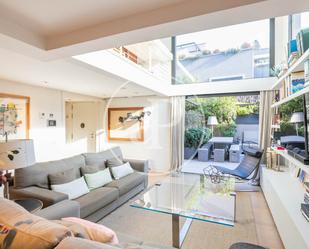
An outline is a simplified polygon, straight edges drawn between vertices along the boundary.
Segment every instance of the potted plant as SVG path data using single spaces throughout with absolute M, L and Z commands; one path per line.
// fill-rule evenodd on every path
M 197 153 L 197 149 L 204 144 L 207 143 L 211 135 L 211 132 L 209 128 L 190 128 L 185 131 L 185 135 L 184 154 L 184 159 L 191 159 L 195 157 Z

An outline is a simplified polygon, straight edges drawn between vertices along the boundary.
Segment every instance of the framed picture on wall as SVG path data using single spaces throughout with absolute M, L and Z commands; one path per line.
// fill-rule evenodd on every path
M 121 108 L 108 108 L 108 140 L 132 141 L 144 141 L 144 117 L 145 113 L 143 107 L 125 107 Z
M 2 93 L 0 93 L 0 141 L 5 139 L 5 135 L 6 133 L 9 139 L 22 139 L 29 138 L 29 128 L 30 124 L 29 120 L 30 106 L 30 98 L 25 96 L 14 95 Z

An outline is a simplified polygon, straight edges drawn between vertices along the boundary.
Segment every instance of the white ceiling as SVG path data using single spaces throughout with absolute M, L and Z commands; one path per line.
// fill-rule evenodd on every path
M 2 0 L 0 3 L 0 8 L 12 17 L 15 22 L 42 35 L 49 36 L 71 32 L 80 29 L 85 28 L 105 22 L 110 22 L 114 20 L 164 7 L 184 1 L 185 0 L 111 0 L 41 0 Z
M 73 61 L 70 57 L 74 55 L 130 44 L 218 27 L 295 13 L 309 10 L 308 0 L 229 0 L 223 1 L 201 0 L 47 0 L 0 0 L 0 78 L 37 85 L 60 89 L 100 97 L 110 96 L 123 84 L 124 80 L 120 78 Z M 154 94 L 154 92 L 135 84 L 130 84 L 127 88 L 119 92 L 116 96 L 137 96 Z
M 4 49 L 0 49 L 0 78 L 3 79 L 35 85 L 43 87 L 53 88 L 102 98 L 106 98 L 111 96 L 120 97 L 142 96 L 155 94 L 152 91 L 132 83 L 130 83 L 123 79 L 110 75 L 107 73 L 92 67 L 88 67 L 84 64 L 79 63 L 73 59 L 61 59 L 53 61 L 44 62 Z

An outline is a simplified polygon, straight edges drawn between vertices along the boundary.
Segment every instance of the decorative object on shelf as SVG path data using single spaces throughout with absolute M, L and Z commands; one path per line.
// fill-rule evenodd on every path
M 108 140 L 135 141 L 144 141 L 144 120 L 146 115 L 152 114 L 148 111 L 145 112 L 143 107 L 125 107 L 121 108 L 108 108 Z
M 203 169 L 204 175 L 205 177 L 210 179 L 212 183 L 218 184 L 222 181 L 224 177 L 223 173 L 222 173 L 216 168 L 211 165 Z
M 296 134 L 297 136 L 299 135 L 298 130 L 298 124 L 304 122 L 304 113 L 302 112 L 294 112 L 291 117 L 290 121 L 291 123 L 295 123 Z
M 273 76 L 278 78 L 282 76 L 286 71 L 287 70 L 287 66 L 285 62 L 281 62 L 280 64 L 276 65 L 270 69 L 270 76 Z
M 211 126 L 211 132 L 212 130 L 211 135 L 212 138 L 214 133 L 214 131 L 213 133 L 214 127 L 214 126 L 218 125 L 217 117 L 215 116 L 209 116 L 207 121 L 207 125 Z
M 4 183 L 4 197 L 9 199 L 9 183 L 11 179 L 11 173 L 8 171 L 11 170 L 26 167 L 35 163 L 35 157 L 34 152 L 33 141 L 28 139 L 21 139 L 17 140 L 10 140 L 6 142 L 1 142 L 0 145 L 0 186 Z M 3 175 L 3 170 L 7 172 Z

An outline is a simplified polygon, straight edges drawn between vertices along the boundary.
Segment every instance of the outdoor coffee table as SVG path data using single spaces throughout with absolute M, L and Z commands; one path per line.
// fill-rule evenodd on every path
M 173 247 L 180 248 L 182 245 L 188 231 L 193 220 L 197 220 L 214 223 L 227 226 L 234 226 L 236 209 L 236 195 L 234 191 L 235 178 L 225 178 L 218 184 L 212 183 L 209 178 L 204 177 L 204 175 L 182 173 L 177 176 L 169 176 L 160 183 L 155 185 L 143 194 L 139 195 L 137 199 L 130 204 L 131 207 L 172 215 L 172 235 Z M 180 228 L 180 217 L 187 218 L 182 228 Z

